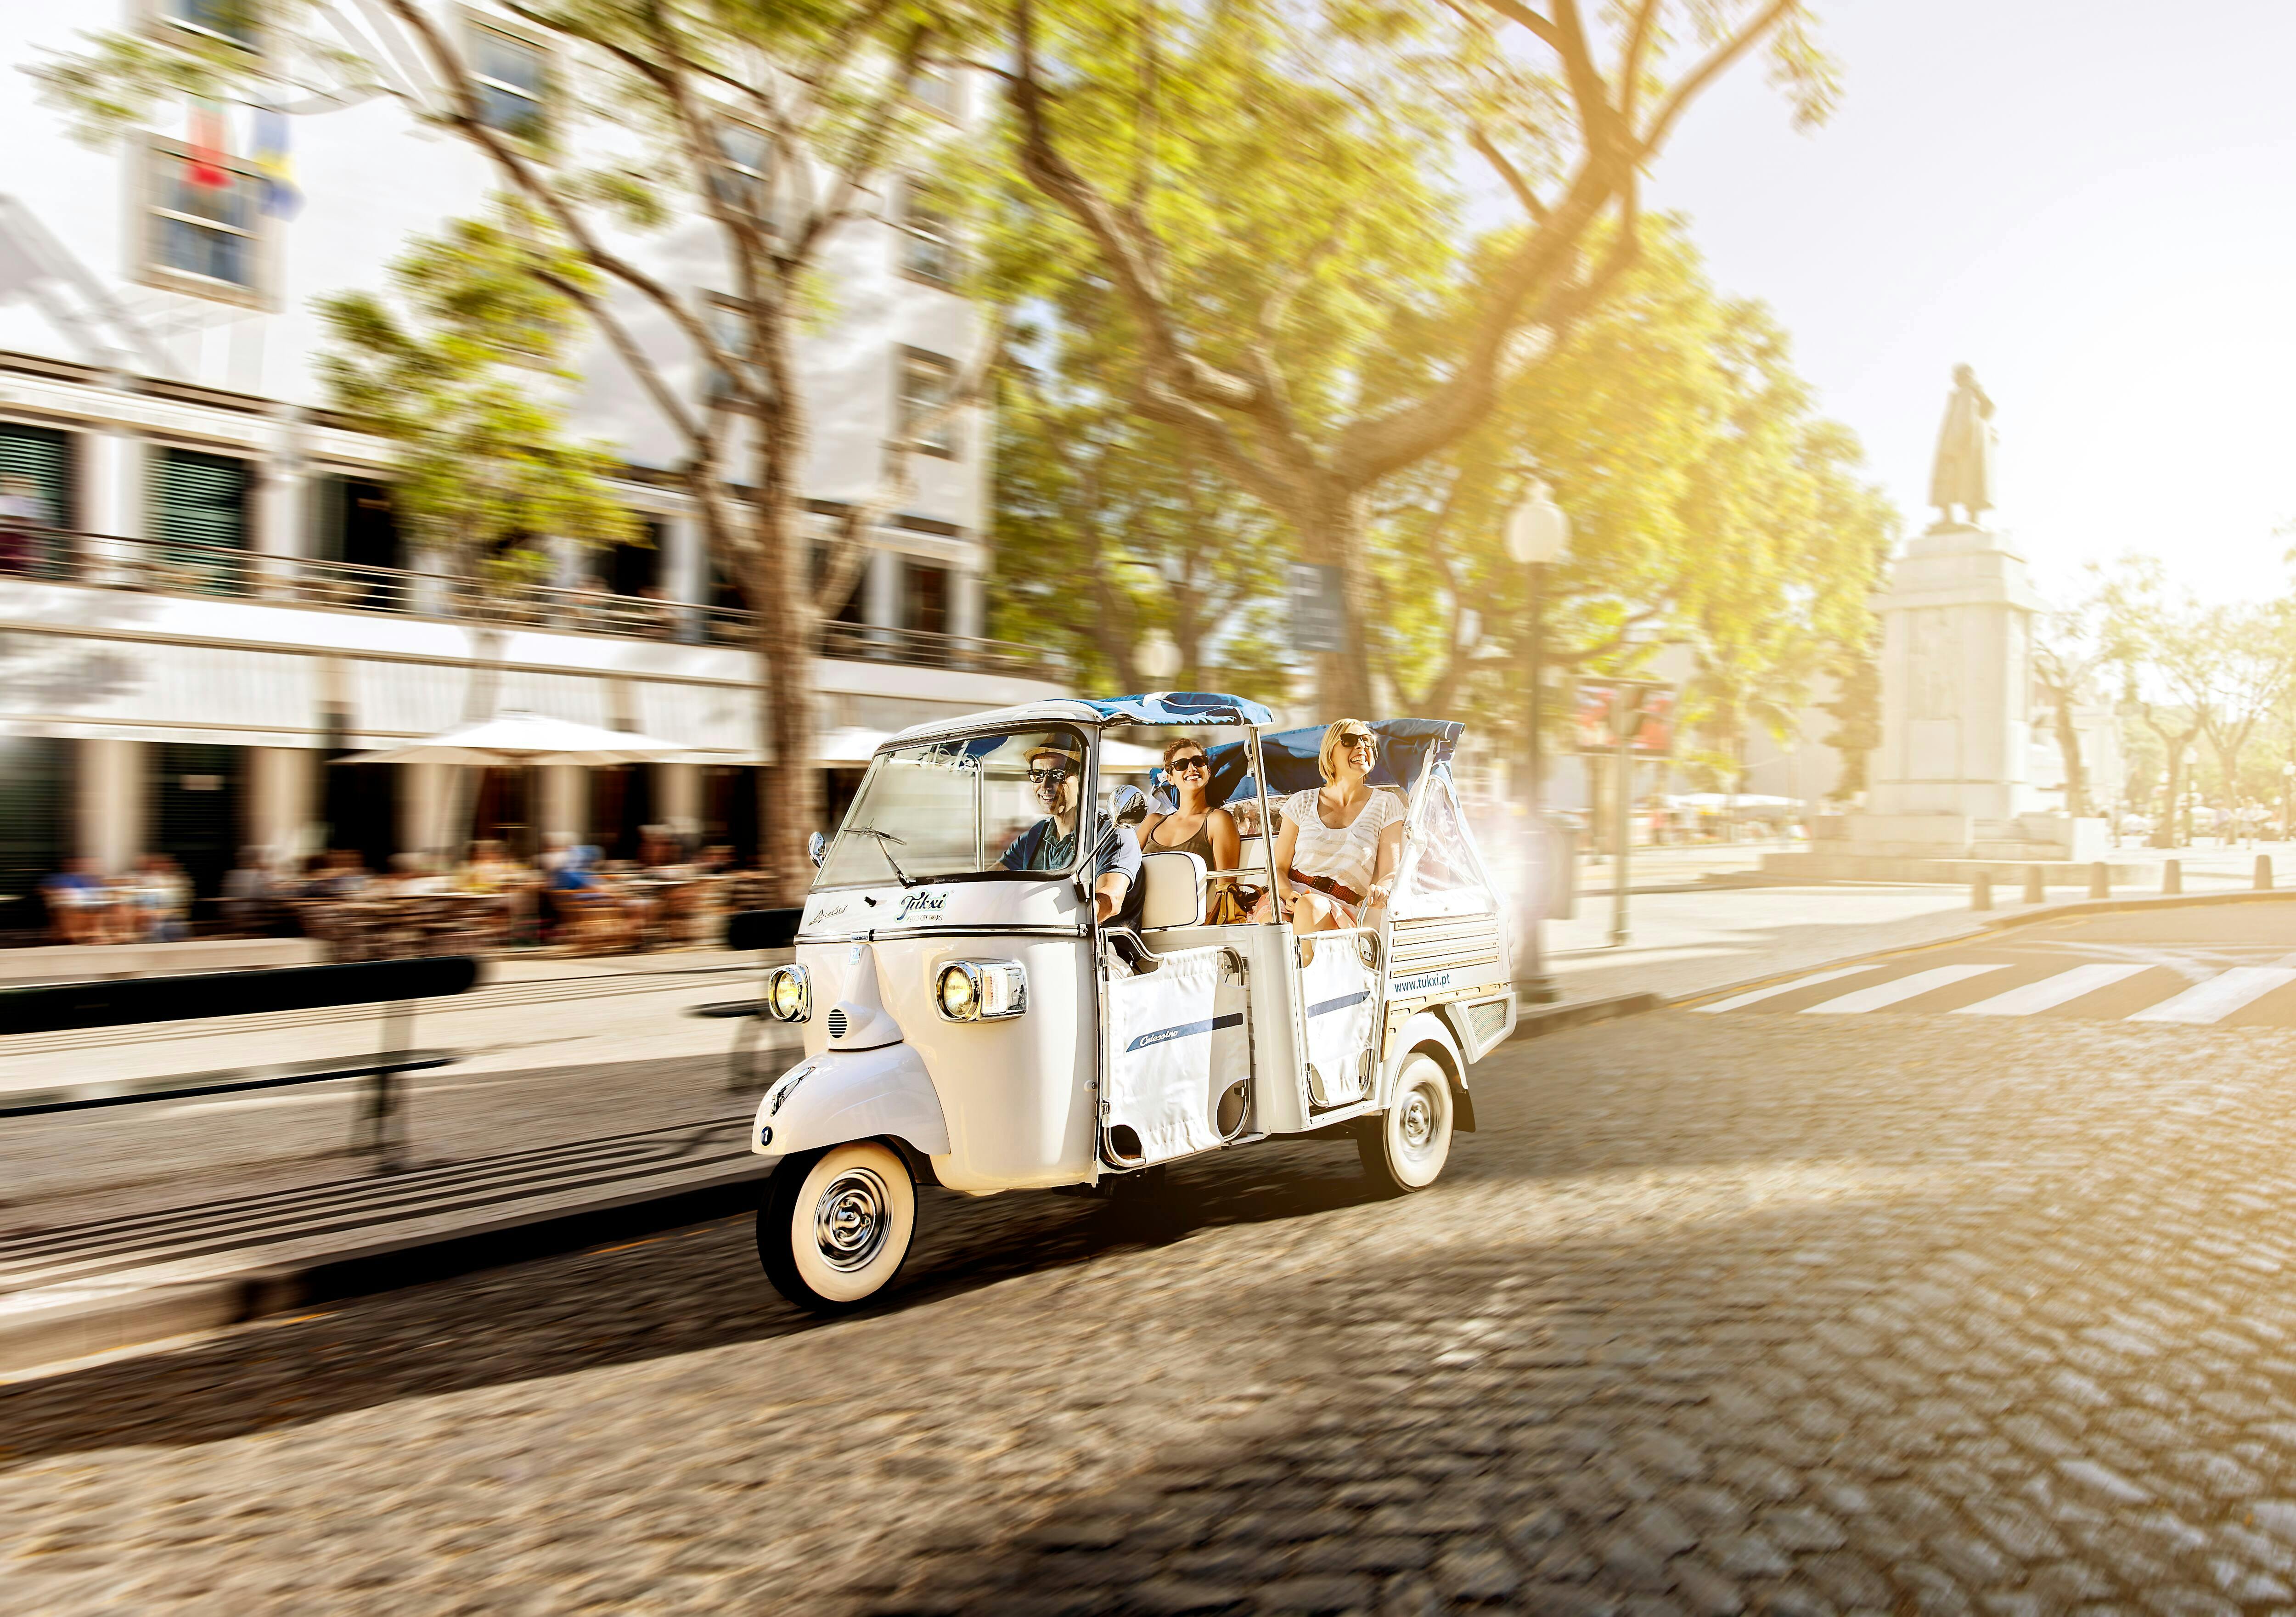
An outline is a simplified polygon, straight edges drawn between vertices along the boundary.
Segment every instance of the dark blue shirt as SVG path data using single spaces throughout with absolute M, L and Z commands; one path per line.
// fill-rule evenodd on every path
M 1074 862 L 1075 832 L 1061 837 L 1055 821 L 1048 817 L 1031 825 L 1010 844 L 999 859 L 1000 866 L 1013 870 L 1061 870 Z M 1142 855 L 1136 836 L 1128 827 L 1120 829 L 1112 847 L 1096 862 L 1095 877 L 1115 871 L 1127 876 L 1128 894 L 1138 890 Z

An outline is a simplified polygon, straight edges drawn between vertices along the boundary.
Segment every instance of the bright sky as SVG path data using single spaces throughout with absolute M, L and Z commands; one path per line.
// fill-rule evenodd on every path
M 2053 594 L 2087 561 L 2147 550 L 2206 599 L 2277 594 L 2287 575 L 2275 528 L 2296 515 L 2296 106 L 2285 86 L 2296 49 L 2296 6 L 2281 0 L 2185 0 L 2174 6 L 2061 0 L 1818 0 L 1824 37 L 1844 72 L 1843 101 L 1828 125 L 1801 135 L 1751 62 L 1695 107 L 1654 172 L 1651 205 L 1685 211 L 1720 287 L 1768 301 L 1794 335 L 1798 367 L 1820 390 L 1822 408 L 1861 434 L 1870 466 L 1916 530 L 1930 521 L 1926 476 L 1954 364 L 1969 362 L 1996 404 L 2000 445 L 1995 525 L 2010 534 Z

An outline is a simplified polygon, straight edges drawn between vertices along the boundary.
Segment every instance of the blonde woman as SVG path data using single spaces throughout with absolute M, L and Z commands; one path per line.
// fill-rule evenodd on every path
M 1298 931 L 1309 932 L 1364 924 L 1368 913 L 1385 906 L 1401 854 L 1404 811 L 1393 794 L 1372 789 L 1366 778 L 1377 762 L 1376 738 L 1361 720 L 1341 719 L 1328 726 L 1318 756 L 1324 785 L 1284 799 L 1276 845 L 1277 902 Z

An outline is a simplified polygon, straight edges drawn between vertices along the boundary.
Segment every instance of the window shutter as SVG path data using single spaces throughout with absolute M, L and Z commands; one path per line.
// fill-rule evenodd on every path
M 33 483 L 44 505 L 44 517 L 53 526 L 68 529 L 71 524 L 71 461 L 70 436 L 62 431 L 0 423 L 0 480 L 19 476 Z
M 156 513 L 158 538 L 168 543 L 241 548 L 244 542 L 247 473 L 242 461 L 185 450 L 166 449 L 158 466 Z
M 245 463 L 232 458 L 184 450 L 165 449 L 155 465 L 153 513 L 159 554 L 154 581 L 162 588 L 224 595 L 240 593 L 243 584 L 240 562 L 225 553 L 244 548 L 247 480 Z

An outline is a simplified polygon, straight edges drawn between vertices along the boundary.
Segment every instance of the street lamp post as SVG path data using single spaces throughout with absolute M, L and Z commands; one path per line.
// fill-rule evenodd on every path
M 1521 947 L 1516 951 L 1514 989 L 1519 1005 L 1550 1003 L 1559 996 L 1543 968 L 1543 930 L 1549 839 L 1545 823 L 1541 734 L 1545 573 L 1567 553 L 1570 523 L 1544 481 L 1534 480 L 1508 518 L 1505 537 L 1509 557 L 1527 570 L 1528 589 L 1522 653 L 1527 705 L 1524 754 L 1527 796 L 1524 834 Z
M 2292 786 L 2296 784 L 2296 760 L 2284 761 L 2281 771 L 2283 782 L 2283 811 L 2280 827 L 2282 841 L 2291 840 L 2291 800 Z

